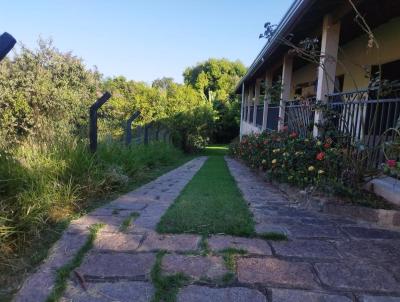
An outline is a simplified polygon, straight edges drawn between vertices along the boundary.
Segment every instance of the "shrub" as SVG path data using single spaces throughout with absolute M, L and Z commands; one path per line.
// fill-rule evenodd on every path
M 244 160 L 247 164 L 253 168 L 259 168 L 266 172 L 267 177 L 280 181 L 303 187 L 311 185 L 320 186 L 335 183 L 338 185 L 343 185 L 342 172 L 345 170 L 344 151 L 341 146 L 336 144 L 334 138 L 327 138 L 323 141 L 312 138 L 300 138 L 297 133 L 279 132 L 275 132 L 267 133 L 265 132 L 259 135 L 257 134 L 243 137 L 241 142 L 231 143 L 230 152 L 234 157 Z
M 89 207 L 95 199 L 103 200 L 112 193 L 128 189 L 134 183 L 140 183 L 148 180 L 154 171 L 164 166 L 173 164 L 182 157 L 181 152 L 169 145 L 161 143 L 127 147 L 117 142 L 100 144 L 97 153 L 93 155 L 88 151 L 87 144 L 83 141 L 71 139 L 60 140 L 47 144 L 39 144 L 32 142 L 27 142 L 12 151 L 0 153 L 0 253 L 5 257 L 9 256 L 37 238 L 43 230 L 57 223 L 67 220 L 80 211 Z

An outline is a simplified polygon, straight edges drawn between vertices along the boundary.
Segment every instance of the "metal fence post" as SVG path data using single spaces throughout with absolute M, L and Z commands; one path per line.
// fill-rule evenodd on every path
M 157 142 L 159 139 L 160 125 L 158 122 L 157 125 L 155 139 Z
M 150 126 L 148 123 L 146 126 L 145 124 L 144 131 L 144 144 L 147 145 L 148 145 L 149 141 L 149 130 Z
M 97 149 L 97 112 L 100 107 L 112 96 L 109 92 L 105 92 L 97 101 L 90 106 L 89 113 L 89 132 L 90 148 L 91 152 L 95 152 Z
M 125 138 L 126 143 L 128 146 L 131 142 L 132 138 L 132 131 L 131 126 L 132 128 L 132 122 L 141 114 L 139 113 L 141 112 L 137 111 L 127 120 L 125 132 L 126 133 Z

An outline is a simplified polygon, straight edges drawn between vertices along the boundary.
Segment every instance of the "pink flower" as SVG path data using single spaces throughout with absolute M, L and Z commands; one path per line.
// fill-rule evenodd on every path
M 325 157 L 325 153 L 323 152 L 321 152 L 317 154 L 316 159 L 320 161 L 322 161 Z
M 299 135 L 295 132 L 292 132 L 289 136 L 291 138 L 295 138 Z
M 396 167 L 397 162 L 395 161 L 397 160 L 387 160 L 386 162 L 388 166 L 388 167 L 392 168 Z

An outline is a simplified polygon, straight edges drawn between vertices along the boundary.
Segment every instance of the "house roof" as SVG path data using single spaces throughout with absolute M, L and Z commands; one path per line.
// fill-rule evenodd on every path
M 236 87 L 235 90 L 236 93 L 240 93 L 242 84 L 254 75 L 259 68 L 262 64 L 268 57 L 281 43 L 281 39 L 288 35 L 291 31 L 296 23 L 307 10 L 316 0 L 295 0 L 278 25 L 274 34 L 271 38 L 265 45 L 261 51 L 257 56 L 251 65 L 248 69 L 244 77 L 240 81 Z

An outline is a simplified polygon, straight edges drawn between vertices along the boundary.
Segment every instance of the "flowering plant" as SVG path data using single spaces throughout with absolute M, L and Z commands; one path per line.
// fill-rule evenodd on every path
M 230 149 L 231 155 L 242 160 L 252 167 L 262 169 L 271 178 L 276 180 L 290 183 L 302 187 L 310 185 L 321 185 L 339 181 L 343 169 L 342 150 L 337 144 L 336 146 L 333 138 L 327 138 L 321 141 L 313 138 L 302 138 L 295 132 L 288 133 L 287 131 L 277 132 L 264 132 L 258 135 L 250 135 L 242 137 L 242 141 L 231 144 Z

